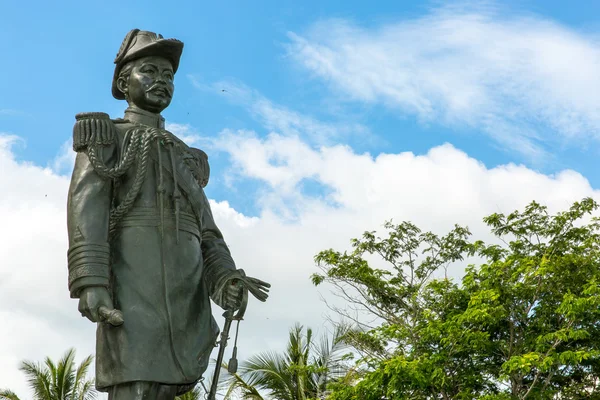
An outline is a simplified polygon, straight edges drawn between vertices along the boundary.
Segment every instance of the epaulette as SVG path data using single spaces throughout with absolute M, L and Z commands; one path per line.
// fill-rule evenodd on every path
M 210 168 L 208 160 L 208 155 L 203 151 L 197 148 L 191 147 L 190 146 L 190 150 L 194 158 L 195 163 L 197 167 L 196 170 L 196 178 L 201 186 L 204 188 L 208 183 L 210 175 Z
M 77 152 L 84 150 L 91 144 L 105 146 L 115 143 L 116 129 L 113 122 L 108 114 L 100 112 L 88 112 L 86 113 L 80 113 L 75 116 L 76 120 L 73 130 L 73 149 Z

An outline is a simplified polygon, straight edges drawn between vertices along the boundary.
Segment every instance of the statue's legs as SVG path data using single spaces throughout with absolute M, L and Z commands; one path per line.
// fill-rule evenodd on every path
M 177 387 L 176 385 L 167 385 L 151 382 L 131 382 L 114 386 L 109 389 L 109 400 L 174 400 L 176 395 Z

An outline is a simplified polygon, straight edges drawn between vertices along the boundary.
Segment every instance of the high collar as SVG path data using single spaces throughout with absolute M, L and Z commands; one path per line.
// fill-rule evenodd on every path
M 163 117 L 159 114 L 157 114 L 143 110 L 137 107 L 133 107 L 129 106 L 125 111 L 124 119 L 132 122 L 137 123 L 156 128 L 164 129 L 164 125 L 165 121 Z

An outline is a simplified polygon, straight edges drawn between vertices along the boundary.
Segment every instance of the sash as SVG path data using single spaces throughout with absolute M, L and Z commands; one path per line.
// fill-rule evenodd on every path
M 181 156 L 176 151 L 175 171 L 172 170 L 172 166 L 170 162 L 162 162 L 161 165 L 172 177 L 175 172 L 177 179 L 177 183 L 186 195 L 197 218 L 199 226 L 202 227 L 202 213 L 205 206 L 203 203 L 203 197 L 202 189 L 187 165 L 183 160 Z M 155 163 L 159 164 L 156 152 L 149 152 L 149 156 Z

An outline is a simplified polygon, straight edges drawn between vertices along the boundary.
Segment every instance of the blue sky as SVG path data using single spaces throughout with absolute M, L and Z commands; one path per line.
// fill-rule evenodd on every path
M 0 319 L 11 327 L 0 342 L 0 385 L 27 394 L 27 382 L 16 366 L 23 359 L 57 358 L 71 345 L 82 355 L 94 353 L 94 326 L 81 318 L 67 291 L 66 197 L 74 157 L 68 145 L 76 112 L 102 111 L 119 118 L 127 105 L 111 97 L 112 62 L 126 33 L 133 28 L 154 31 L 185 42 L 173 102 L 164 114 L 170 130 L 209 154 L 212 178 L 206 190 L 214 215 L 240 268 L 273 284 L 269 302 L 250 304 L 240 339 L 240 361 L 257 351 L 284 349 L 288 328 L 297 322 L 320 329 L 328 310 L 321 298 L 337 304 L 330 287 L 314 288 L 308 277 L 316 271 L 313 256 L 323 248 L 348 249 L 350 239 L 367 230 L 380 230 L 385 220 L 411 221 L 422 229 L 444 234 L 457 223 L 469 227 L 475 239 L 495 241 L 481 218 L 495 212 L 508 213 L 536 200 L 555 212 L 586 196 L 600 201 L 599 145 L 600 129 L 600 1 L 421 2 L 417 1 L 247 1 L 209 2 L 103 1 L 20 2 L 7 0 L 0 2 L 1 67 L 0 126 L 0 244 Z M 449 267 L 449 276 L 459 278 L 465 266 L 460 263 Z
M 125 105 L 110 96 L 110 86 L 114 57 L 124 35 L 134 26 L 184 40 L 185 47 L 176 82 L 176 94 L 172 105 L 164 114 L 169 122 L 189 125 L 190 131 L 207 139 L 226 129 L 252 129 L 261 137 L 271 131 L 250 109 L 248 102 L 231 93 L 219 90 L 219 83 L 240 85 L 279 106 L 331 125 L 356 125 L 359 132 L 351 128 L 331 140 L 336 143 L 349 144 L 357 153 L 368 152 L 372 154 L 407 151 L 422 154 L 432 147 L 448 142 L 491 167 L 509 162 L 522 163 L 545 173 L 552 173 L 567 168 L 580 172 L 597 188 L 600 178 L 595 169 L 598 152 L 593 142 L 579 146 L 572 142 L 549 146 L 543 139 L 550 127 L 535 121 L 529 126 L 542 136 L 542 143 L 552 155 L 541 160 L 518 152 L 481 134 L 482 126 L 459 123 L 452 126 L 434 118 L 425 121 L 413 112 L 380 103 L 344 98 L 343 94 L 331 90 L 327 80 L 304 67 L 290 53 L 291 33 L 302 36 L 320 21 L 341 20 L 350 21 L 366 31 L 401 21 L 417 20 L 438 7 L 453 3 L 409 1 L 380 1 L 373 4 L 361 1 L 309 1 L 211 2 L 181 1 L 167 5 L 154 1 L 59 2 L 33 2 L 26 7 L 20 2 L 4 0 L 1 12 L 7 17 L 0 28 L 3 39 L 0 46 L 4 58 L 0 120 L 2 131 L 20 136 L 25 142 L 14 149 L 19 158 L 41 164 L 51 162 L 69 137 L 75 113 L 85 111 L 105 111 L 118 118 Z M 599 30 L 600 3 L 591 1 L 564 2 L 554 1 L 510 1 L 501 5 L 489 3 L 487 8 L 496 8 L 495 18 L 508 18 L 528 16 L 553 22 L 568 30 L 593 38 Z M 261 188 L 256 181 L 236 182 L 237 191 L 224 184 L 223 175 L 229 164 L 226 154 L 212 152 L 213 179 L 207 191 L 215 200 L 227 199 L 236 208 L 250 215 L 259 213 L 247 193 Z M 307 182 L 304 186 L 318 192 L 319 185 Z

